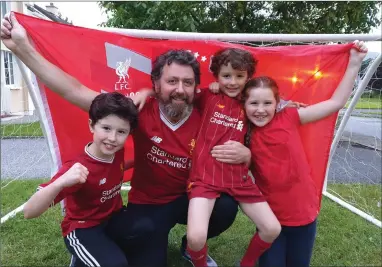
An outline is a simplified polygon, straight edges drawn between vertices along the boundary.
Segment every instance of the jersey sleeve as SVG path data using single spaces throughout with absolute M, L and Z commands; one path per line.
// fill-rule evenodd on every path
M 79 184 L 70 187 L 66 187 L 58 193 L 58 194 L 50 206 L 54 206 L 69 195 L 73 194 L 81 188 L 83 184 Z M 41 184 L 37 187 L 37 191 L 45 187 L 46 187 L 52 183 L 64 174 L 73 166 L 75 162 L 66 162 L 60 169 L 51 179 L 51 180 L 45 183 Z
M 197 89 L 195 93 L 194 104 L 195 107 L 200 111 L 202 111 L 205 107 L 207 103 L 207 101 L 210 95 L 212 95 L 212 93 L 208 90 L 210 89 Z
M 300 127 L 301 123 L 297 108 L 286 108 L 284 111 L 285 116 L 295 125 Z

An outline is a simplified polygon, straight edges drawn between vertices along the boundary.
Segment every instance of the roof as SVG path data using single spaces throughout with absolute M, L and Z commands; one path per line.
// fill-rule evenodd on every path
M 31 5 L 32 4 L 25 4 L 27 8 L 27 9 L 33 12 L 35 12 L 39 13 L 43 15 L 49 19 L 53 21 L 65 24 L 73 24 L 69 22 L 68 21 L 63 19 L 48 11 L 35 4 Z

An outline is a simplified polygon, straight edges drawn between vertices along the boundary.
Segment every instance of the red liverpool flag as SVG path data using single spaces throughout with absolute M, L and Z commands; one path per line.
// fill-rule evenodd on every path
M 128 96 L 133 95 L 143 87 L 151 87 L 150 74 L 153 60 L 157 55 L 170 49 L 185 49 L 194 53 L 201 65 L 201 87 L 207 87 L 214 79 L 209 70 L 210 58 L 218 48 L 235 47 L 249 50 L 259 61 L 256 76 L 268 75 L 276 79 L 279 85 L 282 98 L 310 104 L 316 103 L 330 98 L 342 78 L 347 65 L 351 44 L 343 45 L 308 45 L 269 47 L 253 47 L 237 44 L 213 41 L 195 41 L 155 40 L 135 38 L 113 33 L 57 23 L 17 14 L 17 19 L 26 29 L 34 43 L 36 48 L 44 57 L 67 73 L 73 76 L 86 86 L 98 92 L 109 92 L 118 91 Z M 57 142 L 58 148 L 57 158 L 59 165 L 69 159 L 73 154 L 83 150 L 85 144 L 92 140 L 88 125 L 88 114 L 38 83 L 40 91 L 46 100 L 45 104 L 52 121 L 50 132 Z M 300 131 L 307 157 L 311 166 L 313 177 L 320 191 L 322 190 L 337 114 L 334 114 L 326 119 L 303 126 Z M 133 145 L 130 138 L 126 145 L 126 159 L 133 159 Z M 128 172 L 124 180 L 129 180 L 132 172 Z

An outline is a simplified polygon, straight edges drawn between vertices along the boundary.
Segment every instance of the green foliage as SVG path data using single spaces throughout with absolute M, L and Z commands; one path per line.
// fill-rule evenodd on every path
M 314 34 L 323 33 L 368 33 L 372 27 L 379 25 L 381 19 L 377 17 L 378 9 L 382 5 L 378 2 L 361 2 L 303 1 L 305 2 L 289 1 L 262 2 L 254 1 L 233 1 L 229 2 L 221 1 L 188 2 L 176 1 L 168 1 L 138 2 L 134 1 L 120 2 L 105 1 L 98 4 L 106 11 L 109 20 L 102 26 L 136 29 L 148 29 L 193 32 L 251 33 L 310 33 Z
M 2 137 L 10 138 L 11 137 L 26 137 L 30 136 L 39 137 L 43 137 L 43 133 L 41 128 L 40 126 L 40 122 L 32 122 L 34 123 L 18 124 L 4 124 L 0 126 L 0 132 Z

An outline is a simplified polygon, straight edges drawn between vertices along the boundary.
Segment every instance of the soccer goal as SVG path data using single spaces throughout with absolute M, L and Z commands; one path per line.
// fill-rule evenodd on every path
M 337 122 L 335 135 L 332 144 L 325 182 L 323 189 L 323 195 L 380 227 L 382 227 L 381 222 L 381 136 L 382 98 L 381 53 L 366 58 L 355 84 L 355 88 L 347 105 L 339 114 Z M 313 45 L 324 44 L 335 45 L 339 43 L 350 42 L 357 40 L 370 41 L 381 40 L 381 35 L 349 34 L 239 34 L 190 33 L 143 30 L 131 30 L 112 28 L 96 28 L 100 30 L 114 32 L 140 38 L 186 40 L 215 40 L 257 47 L 305 44 Z M 34 78 L 29 78 L 26 69 L 20 61 L 19 66 L 39 115 L 43 138 L 41 138 L 46 150 L 43 160 L 49 163 L 49 173 L 55 172 L 60 164 L 57 154 L 57 146 L 55 138 L 48 132 L 50 120 L 49 111 L 43 108 L 44 95 L 37 91 Z M 15 162 L 25 157 L 33 159 L 32 163 L 27 163 L 28 167 L 38 162 L 32 151 L 31 155 L 21 152 L 15 158 Z M 11 182 L 17 179 L 24 178 L 23 175 L 11 175 L 13 179 L 2 180 L 2 191 Z M 25 145 L 14 142 L 14 146 L 19 146 L 25 150 Z M 39 152 L 42 146 L 36 145 L 35 152 Z M 2 136 L 2 142 L 5 141 L 6 136 Z

